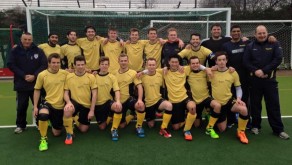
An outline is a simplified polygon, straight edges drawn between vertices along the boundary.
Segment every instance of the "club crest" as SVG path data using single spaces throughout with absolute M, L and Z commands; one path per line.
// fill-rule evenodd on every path
M 39 55 L 38 54 L 34 54 L 34 58 L 37 59 L 38 59 Z

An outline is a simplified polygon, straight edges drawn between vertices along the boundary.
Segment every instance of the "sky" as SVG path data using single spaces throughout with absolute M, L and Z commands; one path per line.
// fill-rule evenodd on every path
M 128 8 L 129 6 L 129 1 L 131 1 L 132 7 L 133 8 L 137 8 L 137 6 L 141 6 L 142 7 L 144 6 L 143 2 L 145 1 L 143 0 L 95 0 L 95 5 L 96 7 L 105 8 L 105 7 L 110 8 L 115 8 L 119 7 Z M 181 2 L 181 7 L 194 7 L 195 1 L 196 0 L 146 0 L 149 2 L 153 1 L 156 3 L 156 7 L 158 6 L 157 3 L 161 4 L 163 4 L 159 7 L 174 8 Z M 67 6 L 74 7 L 78 7 L 77 1 L 75 0 L 40 0 L 40 5 L 43 6 L 55 7 L 56 6 L 64 6 L 65 3 L 66 5 Z M 18 6 L 24 7 L 22 0 L 0 0 L 0 10 L 6 9 Z M 79 0 L 81 8 L 92 8 L 93 6 L 93 0 Z M 37 7 L 37 0 L 24 0 L 28 6 L 33 6 Z M 198 3 L 202 0 L 197 0 L 197 4 Z

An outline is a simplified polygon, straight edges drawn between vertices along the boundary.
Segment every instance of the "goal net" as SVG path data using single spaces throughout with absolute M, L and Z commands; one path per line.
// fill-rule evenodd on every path
M 251 41 L 254 37 L 255 27 L 259 25 L 264 25 L 267 27 L 269 34 L 275 36 L 280 43 L 283 49 L 283 57 L 282 64 L 278 67 L 281 69 L 291 69 L 292 43 L 292 29 L 291 31 L 292 24 L 292 20 L 259 20 L 261 21 L 255 20 L 246 20 L 242 21 L 231 21 L 231 25 L 238 25 L 241 27 L 242 35 L 251 39 Z M 182 20 L 178 21 L 166 20 L 151 20 L 150 26 L 154 27 L 158 29 L 158 33 L 166 35 L 168 27 L 175 27 L 178 29 L 179 37 L 185 41 L 189 41 L 189 35 L 195 32 L 201 34 L 202 39 L 210 37 L 210 26 L 215 23 L 219 23 L 222 27 L 222 35 L 226 35 L 229 36 L 229 29 L 226 25 L 227 21 L 216 18 L 216 21 L 210 19 L 203 21 L 186 21 Z
M 107 29 L 110 27 L 115 27 L 119 32 L 119 36 L 124 39 L 129 38 L 129 28 L 138 28 L 140 31 L 140 39 L 146 39 L 147 30 L 150 26 L 150 20 L 159 20 L 178 21 L 182 20 L 187 21 L 225 21 L 223 24 L 224 28 L 229 29 L 230 24 L 231 12 L 231 8 L 204 8 L 182 9 L 114 9 L 105 9 L 101 8 L 91 9 L 83 9 L 53 8 L 26 8 L 27 15 L 28 31 L 33 33 L 34 40 L 37 44 L 39 43 L 46 42 L 48 33 L 55 32 L 60 35 L 60 43 L 66 41 L 66 32 L 69 30 L 76 30 L 79 36 L 84 36 L 85 34 L 83 31 L 84 27 L 88 25 L 92 25 L 96 28 L 98 36 L 107 36 Z M 187 29 L 177 26 L 173 26 L 178 29 L 183 30 L 182 35 L 189 35 L 191 31 L 194 31 L 197 27 L 191 26 Z M 163 33 L 158 33 L 159 37 L 165 38 L 167 34 Z M 206 30 L 208 25 L 201 24 L 199 27 Z

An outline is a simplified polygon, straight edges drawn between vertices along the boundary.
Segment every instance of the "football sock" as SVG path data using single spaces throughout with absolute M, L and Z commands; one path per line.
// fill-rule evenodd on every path
M 210 116 L 208 126 L 207 124 L 207 128 L 213 128 L 218 119 L 219 118 L 216 118 L 212 116 Z
M 68 117 L 63 117 L 63 124 L 66 130 L 66 132 L 72 135 L 73 133 L 73 127 L 72 122 L 73 124 L 73 118 L 72 117 L 66 118 Z
M 113 121 L 111 130 L 117 129 L 119 126 L 122 118 L 122 114 L 120 113 L 121 114 L 115 113 L 114 113 L 113 117 Z
M 112 120 L 113 118 L 109 116 L 108 115 L 106 122 L 107 125 L 109 125 L 109 124 Z
M 127 126 L 134 118 L 134 115 L 130 114 L 128 115 L 127 115 L 125 119 L 126 121 Z
M 40 134 L 42 137 L 46 137 L 47 136 L 48 122 L 49 121 L 43 121 L 39 120 L 39 128 Z
M 185 124 L 184 131 L 186 131 L 190 130 L 196 118 L 197 114 L 194 114 L 194 115 L 189 112 L 188 113 Z
M 210 113 L 209 121 L 207 126 L 207 130 L 209 128 L 213 128 L 218 119 L 220 115 L 220 113 L 217 113 L 212 110 L 211 111 L 211 115 Z
M 170 114 L 166 113 L 166 110 L 164 114 L 163 112 L 163 115 L 161 127 L 163 129 L 167 128 L 169 123 L 172 116 L 172 114 Z
M 73 118 L 73 120 L 75 123 L 78 128 L 80 124 L 78 120 L 79 118 L 78 114 L 77 116 L 76 114 Z
M 247 123 L 248 123 L 248 118 L 246 117 L 242 117 L 244 116 L 239 115 L 238 122 L 238 127 L 237 131 L 245 131 Z
M 145 118 L 145 112 L 141 112 L 137 111 L 136 112 L 137 117 L 136 128 L 138 127 L 142 127 L 143 122 Z

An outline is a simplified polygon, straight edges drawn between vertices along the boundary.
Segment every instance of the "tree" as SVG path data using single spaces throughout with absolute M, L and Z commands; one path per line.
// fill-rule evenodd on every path
M 0 14 L 0 27 L 2 28 L 6 28 L 10 26 L 10 24 L 12 24 L 17 27 L 21 25 L 26 24 L 26 13 L 24 8 L 20 7 L 16 7 L 11 9 L 1 11 Z

